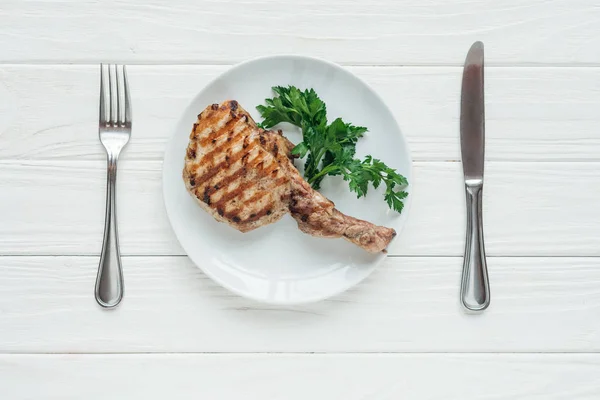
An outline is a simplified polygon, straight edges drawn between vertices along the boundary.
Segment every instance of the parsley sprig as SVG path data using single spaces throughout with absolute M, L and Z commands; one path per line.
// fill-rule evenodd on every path
M 314 189 L 319 189 L 322 181 L 327 176 L 341 175 L 348 182 L 350 190 L 356 193 L 358 198 L 366 196 L 370 182 L 375 189 L 383 183 L 386 187 L 384 198 L 390 208 L 400 213 L 404 205 L 403 200 L 409 195 L 404 189 L 408 184 L 406 178 L 380 160 L 376 159 L 369 155 L 362 160 L 355 158 L 357 141 L 367 132 L 367 128 L 346 123 L 340 118 L 335 119 L 331 124 L 327 124 L 326 106 L 313 89 L 300 90 L 294 86 L 277 86 L 272 88 L 278 96 L 265 100 L 266 105 L 258 105 L 257 109 L 264 120 L 259 126 L 268 129 L 282 122 L 287 122 L 301 128 L 303 140 L 292 149 L 293 154 L 306 159 L 304 176 Z

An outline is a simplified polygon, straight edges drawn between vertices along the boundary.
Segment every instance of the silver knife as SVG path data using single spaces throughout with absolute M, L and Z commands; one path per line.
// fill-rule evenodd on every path
M 466 239 L 461 287 L 461 301 L 464 307 L 473 311 L 485 310 L 490 305 L 490 292 L 485 254 L 482 215 L 482 197 L 484 166 L 485 128 L 484 95 L 484 48 L 483 43 L 478 41 L 473 44 L 468 53 L 465 61 L 462 84 L 460 126 L 462 161 L 465 182 L 467 215 Z

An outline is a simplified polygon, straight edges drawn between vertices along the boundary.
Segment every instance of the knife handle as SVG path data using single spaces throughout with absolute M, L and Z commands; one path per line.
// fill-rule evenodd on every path
M 461 299 L 463 306 L 469 310 L 476 311 L 480 311 L 485 309 L 489 306 L 490 300 L 490 293 L 487 268 L 485 254 L 482 218 L 482 181 L 474 183 L 466 182 L 467 227 L 464 260 L 461 287 Z

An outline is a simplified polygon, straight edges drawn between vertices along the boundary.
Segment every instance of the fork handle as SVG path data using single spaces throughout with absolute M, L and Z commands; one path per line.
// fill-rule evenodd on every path
M 95 288 L 95 296 L 99 305 L 106 308 L 112 308 L 117 306 L 123 298 L 124 289 L 123 284 L 123 276 L 119 246 L 117 221 L 116 206 L 116 188 L 117 166 L 118 154 L 113 154 L 109 152 L 107 160 L 107 183 L 106 206 L 105 222 L 103 242 Z
M 467 184 L 466 189 L 467 223 L 467 228 L 461 290 L 461 300 L 464 307 L 473 311 L 481 311 L 488 307 L 490 300 L 490 293 L 485 253 L 483 232 L 482 215 L 482 184 L 471 185 Z

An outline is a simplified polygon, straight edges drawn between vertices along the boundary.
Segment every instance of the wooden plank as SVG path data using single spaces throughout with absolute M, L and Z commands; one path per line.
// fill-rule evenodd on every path
M 520 1 L 516 0 L 487 1 L 433 0 L 425 3 L 418 0 L 387 0 L 371 3 L 337 0 L 324 3 L 317 0 L 210 1 L 175 0 L 166 5 L 160 0 L 139 1 L 135 0 L 93 2 L 65 1 L 24 2 L 17 0 L 4 0 L 0 17 L 0 46 L 3 50 L 0 62 L 63 62 L 96 63 L 101 61 L 193 63 L 200 62 L 233 62 L 260 55 L 281 53 L 308 54 L 325 57 L 339 62 L 365 64 L 462 64 L 467 48 L 476 40 L 483 40 L 487 46 L 487 59 L 490 64 L 583 64 L 600 62 L 600 53 L 589 50 L 600 47 L 597 24 L 600 13 L 595 0 Z
M 492 305 L 484 314 L 470 315 L 464 312 L 458 301 L 462 257 L 390 257 L 384 265 L 358 287 L 329 300 L 302 306 L 276 307 L 248 301 L 227 291 L 211 281 L 185 257 L 127 257 L 123 260 L 126 288 L 125 299 L 118 309 L 111 311 L 100 309 L 92 296 L 98 261 L 98 257 L 0 257 L 0 352 L 22 353 L 243 352 L 600 352 L 600 320 L 596 317 L 600 302 L 598 258 L 492 257 L 488 259 L 492 292 Z
M 490 256 L 600 256 L 600 209 L 596 207 L 597 197 L 591 188 L 600 185 L 600 170 L 597 163 L 545 163 L 487 162 L 486 167 L 486 189 L 484 193 L 484 221 L 487 249 Z M 96 255 L 100 251 L 104 218 L 105 196 L 105 161 L 55 161 L 0 161 L 0 255 Z M 389 249 L 391 255 L 428 255 L 463 256 L 465 220 L 464 194 L 461 163 L 414 162 L 413 197 L 405 230 Z M 161 161 L 128 161 L 121 162 L 118 184 L 119 226 L 123 255 L 171 255 L 184 254 L 170 228 L 162 200 Z
M 4 395 L 13 400 L 38 399 L 74 400 L 83 399 L 162 399 L 172 397 L 179 399 L 238 399 L 277 399 L 300 400 L 311 399 L 382 400 L 415 399 L 445 400 L 480 399 L 564 400 L 568 399 L 595 400 L 600 396 L 600 358 L 597 354 L 575 355 L 436 355 L 209 355 L 0 355 L 0 384 Z
M 486 73 L 486 137 L 486 156 L 488 160 L 547 161 L 600 160 L 600 140 L 596 131 L 600 121 L 597 106 L 600 102 L 600 68 L 487 68 Z M 101 159 L 105 156 L 97 138 L 98 100 L 98 68 L 94 66 L 3 66 L 0 70 L 0 159 Z M 461 68 L 385 67 L 350 67 L 351 71 L 373 86 L 391 108 L 408 140 L 414 160 L 460 160 L 458 127 Z M 124 155 L 127 159 L 162 160 L 166 143 L 172 133 L 180 114 L 194 95 L 210 80 L 229 67 L 225 66 L 131 66 L 129 72 L 133 91 L 134 123 L 133 137 Z

